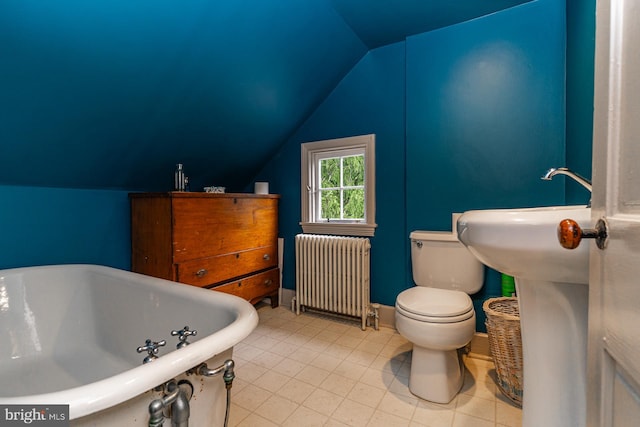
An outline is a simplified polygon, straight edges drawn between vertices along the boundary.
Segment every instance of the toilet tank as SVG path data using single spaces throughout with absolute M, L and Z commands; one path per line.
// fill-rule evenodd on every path
M 415 231 L 410 234 L 413 279 L 416 285 L 444 289 L 458 290 L 470 294 L 478 292 L 482 287 L 484 279 L 484 267 L 458 239 L 456 234 L 449 232 L 421 231 Z

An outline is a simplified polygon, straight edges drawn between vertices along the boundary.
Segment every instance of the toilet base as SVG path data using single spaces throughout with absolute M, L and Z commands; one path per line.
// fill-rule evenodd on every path
M 413 349 L 411 369 L 409 381 L 409 388 L 412 394 L 425 400 L 437 403 L 449 403 L 458 393 L 461 389 L 464 381 L 464 365 L 461 356 L 457 350 L 441 351 L 443 350 L 433 350 L 417 346 L 414 344 Z

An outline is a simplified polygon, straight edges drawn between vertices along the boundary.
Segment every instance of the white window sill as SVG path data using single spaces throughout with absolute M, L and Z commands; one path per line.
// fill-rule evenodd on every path
M 350 223 L 306 223 L 300 222 L 304 233 L 315 234 L 339 235 L 354 236 L 367 236 L 372 237 L 378 224 Z

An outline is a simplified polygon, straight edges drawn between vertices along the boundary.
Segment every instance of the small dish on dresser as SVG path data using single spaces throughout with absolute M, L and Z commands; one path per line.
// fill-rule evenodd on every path
M 225 193 L 226 188 L 225 187 L 215 186 L 212 186 L 208 187 L 204 187 L 204 191 L 207 193 Z

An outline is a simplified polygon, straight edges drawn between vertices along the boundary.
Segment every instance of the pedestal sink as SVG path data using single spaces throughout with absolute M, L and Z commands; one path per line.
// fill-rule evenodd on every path
M 591 209 L 584 206 L 559 206 L 553 207 L 467 211 L 459 218 L 457 227 L 459 239 L 484 264 L 496 270 L 514 276 L 519 303 L 523 350 L 523 427 L 584 427 L 586 423 L 586 370 L 589 258 L 589 245 L 584 244 L 573 250 L 564 249 L 557 240 L 557 226 L 563 219 L 570 218 L 587 227 L 591 227 Z

